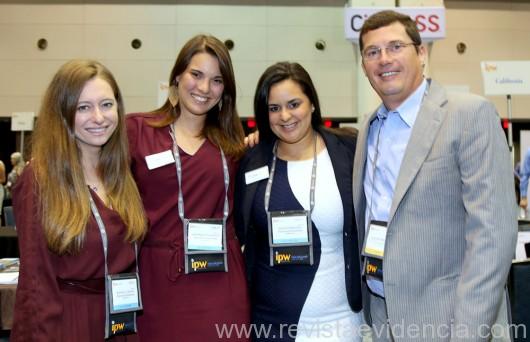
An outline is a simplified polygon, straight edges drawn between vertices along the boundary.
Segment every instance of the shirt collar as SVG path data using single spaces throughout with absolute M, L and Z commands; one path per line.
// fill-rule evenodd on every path
M 389 114 L 393 112 L 397 112 L 401 119 L 410 127 L 412 127 L 415 121 L 421 105 L 422 100 L 427 88 L 427 82 L 424 78 L 419 87 L 394 111 L 389 111 L 382 103 L 379 107 L 376 114 L 379 119 L 385 117 Z

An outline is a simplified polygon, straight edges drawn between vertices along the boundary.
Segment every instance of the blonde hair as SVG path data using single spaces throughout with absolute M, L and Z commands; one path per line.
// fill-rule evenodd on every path
M 95 78 L 99 78 L 107 82 L 113 90 L 118 106 L 118 124 L 113 134 L 101 149 L 99 163 L 97 170 L 106 190 L 110 205 L 120 216 L 127 227 L 126 239 L 131 242 L 142 239 L 145 234 L 147 223 L 139 193 L 129 168 L 128 144 L 126 136 L 123 100 L 121 93 L 113 76 L 108 69 L 98 62 L 90 60 L 72 60 L 63 65 L 56 74 L 45 92 L 33 137 L 32 152 L 32 165 L 34 169 L 40 204 L 39 209 L 49 249 L 57 254 L 76 253 L 82 246 L 86 232 L 86 227 L 91 215 L 88 189 L 85 183 L 80 151 L 73 133 L 78 100 L 86 82 Z

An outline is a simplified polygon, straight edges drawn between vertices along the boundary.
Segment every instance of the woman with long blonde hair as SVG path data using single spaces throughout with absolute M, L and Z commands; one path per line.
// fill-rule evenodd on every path
M 87 60 L 73 60 L 63 65 L 58 71 L 45 92 L 32 142 L 32 159 L 18 180 L 13 193 L 14 208 L 20 247 L 20 274 L 16 299 L 14 324 L 11 336 L 11 341 L 102 341 L 112 328 L 109 321 L 109 304 L 105 294 L 111 275 L 134 274 L 137 244 L 145 234 L 146 220 L 139 194 L 130 171 L 122 95 L 112 74 L 99 62 Z M 123 340 L 135 340 L 137 335 L 124 335 Z

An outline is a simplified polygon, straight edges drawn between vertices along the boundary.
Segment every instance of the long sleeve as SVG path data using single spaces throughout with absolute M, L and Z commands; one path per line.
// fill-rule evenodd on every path
M 461 325 L 469 328 L 471 332 L 488 332 L 480 326 L 491 328 L 496 316 L 514 251 L 517 231 L 516 206 L 514 192 L 513 174 L 505 137 L 499 126 L 498 116 L 492 103 L 483 101 L 472 109 L 476 115 L 470 115 L 465 124 L 458 151 L 458 161 L 461 172 L 463 203 L 466 210 L 465 227 L 466 248 L 460 278 L 457 285 L 454 312 L 455 326 Z
M 14 342 L 21 341 L 35 342 L 42 341 L 60 341 L 59 333 L 61 324 L 62 308 L 51 252 L 48 250 L 41 221 L 39 215 L 33 170 L 29 166 L 18 180 L 13 192 L 13 202 L 18 234 L 21 266 L 15 305 L 14 324 L 10 339 Z

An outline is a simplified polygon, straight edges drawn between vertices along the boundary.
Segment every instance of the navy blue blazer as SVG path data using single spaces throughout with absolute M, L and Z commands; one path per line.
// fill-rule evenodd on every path
M 328 129 L 322 127 L 316 130 L 322 136 L 331 159 L 343 206 L 344 215 L 343 236 L 345 267 L 345 278 L 348 302 L 353 311 L 359 312 L 362 308 L 360 258 L 359 257 L 358 237 L 353 207 L 352 182 L 353 165 L 356 143 L 356 136 L 337 134 Z M 236 189 L 234 206 L 236 225 L 236 232 L 241 244 L 245 246 L 244 254 L 249 284 L 252 288 L 252 276 L 255 257 L 254 239 L 255 235 L 252 225 L 251 215 L 253 202 L 258 184 L 267 180 L 263 180 L 246 185 L 245 180 L 245 173 L 270 164 L 272 157 L 272 150 L 274 143 L 261 142 L 256 146 L 249 150 L 241 160 L 236 180 Z

